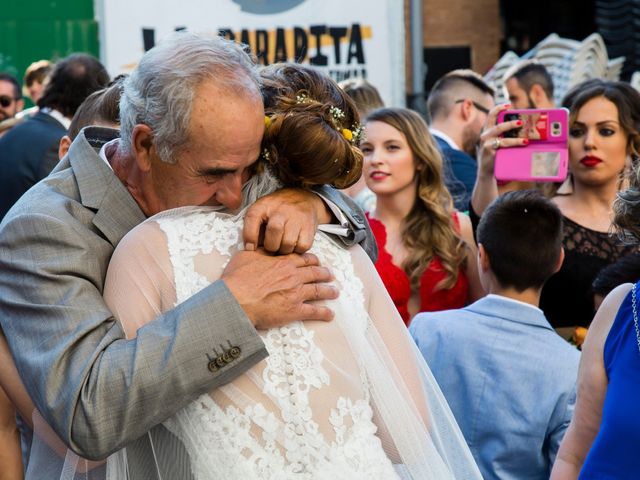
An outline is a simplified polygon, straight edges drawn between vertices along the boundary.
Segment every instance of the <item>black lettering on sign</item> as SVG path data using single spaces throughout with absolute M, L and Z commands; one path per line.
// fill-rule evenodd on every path
M 283 62 L 287 62 L 288 58 L 286 43 L 285 38 L 285 30 L 282 28 L 277 28 L 276 32 L 275 51 L 273 63 Z
M 326 25 L 316 25 L 314 26 L 310 26 L 310 33 L 316 37 L 316 46 L 317 50 L 315 56 L 310 58 L 309 61 L 312 65 L 324 66 L 328 65 L 328 57 L 322 54 L 321 49 L 321 39 L 322 35 L 326 33 Z
M 362 39 L 361 29 L 359 24 L 353 24 L 351 29 L 351 33 L 349 45 L 348 52 L 347 64 L 351 64 L 352 58 L 356 58 L 357 63 L 361 64 L 365 63 L 363 46 Z
M 300 27 L 294 27 L 294 61 L 299 63 L 303 63 L 307 56 L 308 44 L 308 39 L 306 31 Z
M 241 32 L 241 34 L 240 43 L 249 46 L 250 44 L 249 36 L 249 32 L 247 29 L 243 29 Z
M 264 30 L 255 30 L 255 54 L 259 63 L 265 65 L 269 65 L 268 54 L 269 46 L 268 31 Z
M 230 28 L 222 28 L 218 30 L 218 35 L 228 40 L 235 41 L 235 36 L 233 32 Z
M 349 69 L 345 70 L 337 69 L 332 69 L 328 71 L 329 76 L 337 82 L 352 78 L 367 78 L 367 73 L 366 69 Z
M 144 51 L 146 52 L 147 51 L 154 47 L 155 43 L 155 29 L 149 28 L 143 28 L 142 31 Z
M 333 38 L 335 57 L 335 64 L 341 64 L 341 55 L 340 42 L 342 38 L 346 36 L 347 32 L 347 27 L 329 27 L 329 35 Z

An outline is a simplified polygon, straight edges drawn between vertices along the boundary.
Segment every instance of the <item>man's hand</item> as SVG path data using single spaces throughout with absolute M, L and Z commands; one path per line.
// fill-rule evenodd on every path
M 284 254 L 306 252 L 312 245 L 317 228 L 320 223 L 330 223 L 332 218 L 330 211 L 322 199 L 312 192 L 301 189 L 282 189 L 260 199 L 248 208 L 245 218 L 243 236 L 246 250 L 254 250 L 259 246 L 263 246 L 266 251 Z M 265 233 L 263 241 L 261 236 L 261 232 Z
M 226 267 L 221 277 L 248 317 L 257 329 L 266 329 L 284 325 L 297 320 L 319 320 L 328 321 L 333 318 L 333 312 L 327 307 L 307 302 L 318 300 L 327 300 L 337 298 L 338 290 L 333 286 L 326 283 L 332 280 L 331 272 L 326 268 L 320 266 L 316 256 L 308 253 L 302 255 L 294 254 L 279 256 L 270 256 L 261 251 L 241 251 L 234 255 Z

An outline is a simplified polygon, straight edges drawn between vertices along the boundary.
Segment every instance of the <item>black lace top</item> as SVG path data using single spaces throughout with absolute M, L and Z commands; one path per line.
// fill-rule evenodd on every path
M 622 245 L 619 239 L 606 233 L 594 231 L 582 226 L 563 216 L 564 227 L 563 244 L 565 251 L 565 259 L 560 271 L 549 279 L 542 290 L 540 305 L 548 320 L 554 328 L 574 326 L 581 326 L 588 327 L 594 316 L 594 304 L 591 284 L 600 270 L 625 255 L 636 252 L 640 252 L 640 247 L 636 245 Z

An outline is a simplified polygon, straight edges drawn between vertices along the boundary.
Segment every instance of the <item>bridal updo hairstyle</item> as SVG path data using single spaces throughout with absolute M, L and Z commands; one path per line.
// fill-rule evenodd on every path
M 329 184 L 341 190 L 357 182 L 361 174 L 363 156 L 358 147 L 360 125 L 358 112 L 353 102 L 332 79 L 317 70 L 297 64 L 274 64 L 261 69 L 262 92 L 265 108 L 266 122 L 262 158 L 285 186 L 296 186 L 309 187 L 315 185 Z

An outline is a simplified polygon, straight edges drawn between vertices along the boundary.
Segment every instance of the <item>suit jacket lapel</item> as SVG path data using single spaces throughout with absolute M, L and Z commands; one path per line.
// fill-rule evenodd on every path
M 81 202 L 86 207 L 96 211 L 93 223 L 115 247 L 124 235 L 147 218 L 128 191 L 111 169 L 100 157 L 90 142 L 91 130 L 85 129 L 72 145 L 68 154 L 68 158 L 79 188 Z

